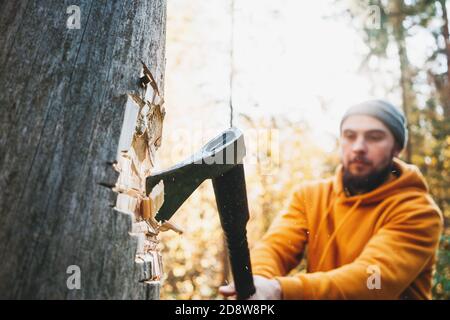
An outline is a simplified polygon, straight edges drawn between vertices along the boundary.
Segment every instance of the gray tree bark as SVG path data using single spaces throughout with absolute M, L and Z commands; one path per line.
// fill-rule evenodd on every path
M 164 88 L 166 0 L 119 1 L 83 0 L 70 1 L 0 0 L 0 267 L 0 298 L 63 299 L 159 299 L 159 282 L 142 282 L 143 265 L 135 263 L 137 240 L 130 235 L 132 224 L 131 216 L 113 209 L 117 194 L 98 184 L 102 182 L 116 183 L 117 175 L 106 162 L 115 161 L 128 93 L 143 94 L 138 85 L 139 74 L 142 68 L 140 61 L 144 61 L 155 77 L 159 88 Z M 71 274 L 67 272 L 70 265 L 79 266 L 81 273 L 81 289 L 68 289 L 67 282 Z M 80 7 L 80 29 L 69 29 L 66 24 L 70 15 L 66 10 L 72 4 Z

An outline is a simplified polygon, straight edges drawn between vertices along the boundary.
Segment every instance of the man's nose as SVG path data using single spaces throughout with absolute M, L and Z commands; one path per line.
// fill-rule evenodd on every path
M 357 153 L 366 152 L 367 150 L 367 148 L 366 143 L 364 137 L 360 136 L 359 135 L 353 144 L 352 149 L 352 151 Z

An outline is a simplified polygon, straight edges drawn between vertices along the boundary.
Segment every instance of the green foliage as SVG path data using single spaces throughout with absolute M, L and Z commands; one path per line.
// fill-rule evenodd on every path
M 441 239 L 440 246 L 438 252 L 438 261 L 436 265 L 436 270 L 434 274 L 434 285 L 432 290 L 434 299 L 445 300 L 450 300 L 450 236 L 444 234 Z

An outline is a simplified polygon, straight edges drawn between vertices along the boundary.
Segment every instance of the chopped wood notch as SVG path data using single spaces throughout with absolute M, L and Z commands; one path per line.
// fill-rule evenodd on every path
M 147 197 L 145 190 L 145 180 L 155 165 L 155 153 L 161 144 L 162 128 L 165 112 L 163 105 L 164 101 L 160 94 L 156 81 L 147 66 L 142 62 L 141 86 L 146 90 L 142 97 L 135 93 L 129 93 L 117 154 L 117 163 L 113 163 L 113 168 L 120 174 L 113 190 L 118 193 L 115 209 L 131 215 L 133 220 L 131 235 L 137 239 L 136 263 L 140 266 L 139 281 L 160 281 L 163 273 L 161 254 L 158 248 L 159 241 L 158 236 L 159 232 L 172 230 L 178 233 L 182 233 L 181 229 L 172 223 L 167 221 L 158 222 L 154 217 L 164 202 L 164 185 L 162 181 L 156 185 Z

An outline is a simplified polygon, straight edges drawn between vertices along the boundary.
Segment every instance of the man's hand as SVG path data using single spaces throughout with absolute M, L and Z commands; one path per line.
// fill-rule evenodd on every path
M 281 287 L 279 282 L 275 279 L 268 279 L 261 276 L 255 275 L 253 277 L 256 290 L 255 294 L 254 294 L 246 300 L 281 300 Z M 236 295 L 234 284 L 233 283 L 228 285 L 219 287 L 219 293 L 226 297 L 235 297 Z

